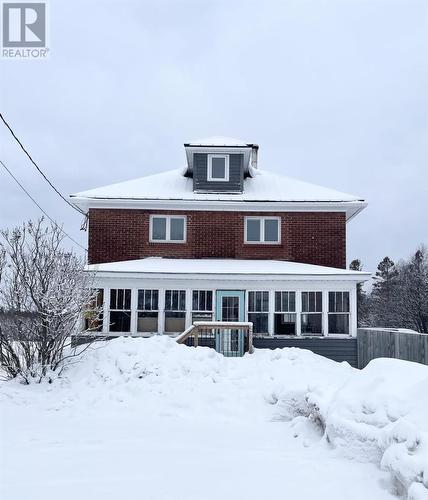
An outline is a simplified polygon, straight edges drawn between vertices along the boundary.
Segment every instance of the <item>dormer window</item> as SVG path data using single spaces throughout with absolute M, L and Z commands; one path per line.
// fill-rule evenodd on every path
M 211 182 L 229 182 L 229 155 L 217 154 L 208 154 L 208 161 L 207 180 Z

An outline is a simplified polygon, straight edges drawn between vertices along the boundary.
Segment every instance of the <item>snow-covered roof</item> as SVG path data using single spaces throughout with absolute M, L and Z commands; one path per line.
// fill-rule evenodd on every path
M 213 259 L 209 258 L 201 259 L 179 259 L 155 257 L 144 258 L 144 259 L 87 265 L 87 270 L 102 273 L 131 273 L 181 275 L 229 275 L 290 276 L 313 276 L 321 278 L 331 276 L 342 279 L 346 277 L 362 281 L 367 280 L 371 273 L 293 262 L 276 260 Z
M 185 146 L 196 146 L 194 147 L 203 146 L 212 146 L 217 147 L 221 146 L 228 147 L 247 147 L 253 145 L 253 143 L 249 143 L 238 139 L 228 137 L 220 136 L 214 136 L 195 140 L 185 143 Z
M 254 178 L 249 177 L 244 180 L 244 191 L 240 193 L 223 193 L 193 192 L 193 179 L 183 176 L 183 169 L 168 171 L 132 180 L 80 192 L 70 196 L 80 199 L 117 199 L 140 200 L 184 200 L 193 201 L 198 200 L 209 201 L 216 201 L 281 202 L 352 202 L 364 201 L 359 197 L 292 178 L 263 170 L 257 171 Z

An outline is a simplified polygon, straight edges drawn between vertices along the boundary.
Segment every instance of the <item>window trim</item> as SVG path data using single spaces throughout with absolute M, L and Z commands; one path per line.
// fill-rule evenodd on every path
M 300 335 L 306 337 L 310 336 L 319 337 L 325 337 L 327 332 L 325 330 L 324 320 L 325 316 L 325 304 L 324 289 L 301 289 L 300 292 Z M 303 293 L 321 293 L 321 311 L 303 311 Z M 321 332 L 313 333 L 311 334 L 303 331 L 303 315 L 311 316 L 310 315 L 321 315 Z M 308 297 L 308 306 L 309 304 L 309 295 Z M 316 304 L 316 295 L 315 297 L 315 306 Z
M 244 243 L 254 245 L 281 245 L 281 216 L 262 216 L 264 217 L 256 216 L 246 216 L 244 222 Z M 278 220 L 278 241 L 265 241 L 265 220 Z M 261 222 L 260 227 L 260 241 L 248 241 L 247 236 L 247 220 L 258 220 Z
M 229 182 L 229 155 L 227 154 L 219 154 L 215 153 L 213 154 L 208 154 L 207 163 L 207 181 L 210 182 Z M 212 159 L 215 158 L 224 158 L 225 160 L 225 178 L 214 178 L 212 175 Z
M 187 216 L 183 215 L 172 215 L 154 214 L 150 214 L 149 233 L 149 242 L 152 243 L 162 243 L 160 244 L 169 243 L 180 244 L 187 243 Z M 153 239 L 153 218 L 162 218 L 166 219 L 166 240 Z M 171 239 L 171 219 L 183 219 L 184 223 L 183 232 L 183 240 L 175 240 Z
M 327 311 L 327 318 L 328 334 L 336 336 L 349 336 L 351 329 L 351 293 L 347 290 L 328 290 L 327 294 L 328 298 Z M 348 326 L 348 333 L 330 332 L 330 318 L 333 314 L 337 316 L 341 315 L 343 316 L 347 316 Z M 330 311 L 330 296 L 331 292 L 335 294 L 335 303 L 336 301 L 336 294 L 338 293 L 342 294 L 342 304 L 343 302 L 343 294 L 348 294 L 347 305 L 348 303 L 348 311 Z
M 108 317 L 109 333 L 127 334 L 132 334 L 132 326 L 133 294 L 133 288 L 121 288 L 109 287 Z M 121 312 L 129 314 L 129 324 L 130 322 L 129 330 L 111 330 L 112 323 L 111 318 L 111 312 Z M 129 309 L 123 308 L 117 308 L 118 302 L 118 290 L 124 290 L 123 299 L 123 306 L 127 305 L 126 304 L 125 292 L 128 290 L 130 291 L 129 302 Z M 111 294 L 114 289 L 116 291 L 116 295 L 115 308 L 111 308 Z

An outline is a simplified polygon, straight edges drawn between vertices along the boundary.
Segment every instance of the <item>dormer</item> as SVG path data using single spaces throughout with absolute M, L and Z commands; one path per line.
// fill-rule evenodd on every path
M 193 192 L 218 192 L 239 193 L 243 192 L 244 178 L 253 175 L 253 169 L 257 168 L 257 161 L 258 145 L 224 137 L 211 137 L 184 144 L 187 158 L 187 165 L 186 176 L 193 178 Z

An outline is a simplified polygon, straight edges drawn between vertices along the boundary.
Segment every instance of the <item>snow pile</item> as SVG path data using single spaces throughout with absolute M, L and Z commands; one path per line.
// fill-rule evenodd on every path
M 168 483 L 163 483 L 161 470 L 151 456 L 171 456 L 171 463 L 181 463 L 200 474 L 193 493 L 182 498 L 202 498 L 199 490 L 212 476 L 212 470 L 200 471 L 200 460 L 209 460 L 217 477 L 226 477 L 235 464 L 243 464 L 232 485 L 212 484 L 208 498 L 218 499 L 235 490 L 234 498 L 245 490 L 245 498 L 260 498 L 265 493 L 251 488 L 245 480 L 248 456 L 257 470 L 269 465 L 270 479 L 282 476 L 288 470 L 287 482 L 263 484 L 270 492 L 265 498 L 277 498 L 278 491 L 291 498 L 339 498 L 343 498 L 343 491 L 353 482 L 349 498 L 391 498 L 383 479 L 392 478 L 397 492 L 411 500 L 428 499 L 428 367 L 398 360 L 377 359 L 360 371 L 300 349 L 259 350 L 242 358 L 226 358 L 209 348 L 188 348 L 165 336 L 148 339 L 121 338 L 92 346 L 79 362 L 71 366 L 52 384 L 25 386 L 12 382 L 0 385 L 0 403 L 9 432 L 3 438 L 11 451 L 9 478 L 10 491 L 20 491 L 6 498 L 23 498 L 40 477 L 36 469 L 28 487 L 20 484 L 17 464 L 22 460 L 22 450 L 26 450 L 31 459 L 47 448 L 53 476 L 72 481 L 64 472 L 69 451 L 79 458 L 75 469 L 92 488 L 103 488 L 95 498 L 115 498 L 123 488 L 123 477 L 132 477 L 138 490 L 162 486 L 164 493 L 149 498 L 174 498 Z M 168 469 L 173 478 L 171 485 L 180 484 L 180 492 L 188 491 L 189 485 L 179 468 Z M 109 454 L 121 453 L 124 461 L 115 461 L 116 474 L 111 471 Z M 113 475 L 115 484 L 109 483 L 105 475 L 105 466 Z M 312 481 L 306 481 L 309 468 Z M 94 466 L 98 474 L 90 473 Z M 135 491 L 128 485 L 129 494 Z
M 392 359 L 375 359 L 363 370 L 354 374 L 335 394 L 329 403 L 327 412 L 322 412 L 325 423 L 326 437 L 333 446 L 341 450 L 345 456 L 363 461 L 373 461 L 391 473 L 395 481 L 398 492 L 402 494 L 408 493 L 408 498 L 416 500 L 428 498 L 428 366 Z M 312 396 L 308 394 L 308 401 L 313 400 Z

